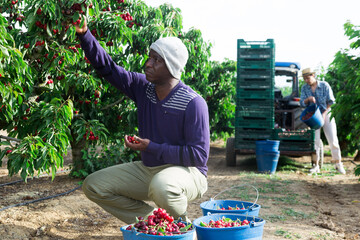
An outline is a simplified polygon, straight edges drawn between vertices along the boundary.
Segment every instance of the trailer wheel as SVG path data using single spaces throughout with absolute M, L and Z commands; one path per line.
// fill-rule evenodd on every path
M 226 144 L 226 166 L 236 166 L 236 160 L 235 143 L 235 139 L 233 138 L 228 138 Z

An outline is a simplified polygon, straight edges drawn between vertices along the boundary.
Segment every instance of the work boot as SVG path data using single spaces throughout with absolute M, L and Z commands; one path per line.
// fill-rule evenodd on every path
M 309 170 L 310 174 L 319 173 L 320 173 L 320 170 L 319 165 L 315 165 Z
M 336 163 L 335 165 L 335 169 L 340 173 L 342 174 L 346 174 L 346 172 L 343 166 L 343 164 L 341 161 L 340 163 Z

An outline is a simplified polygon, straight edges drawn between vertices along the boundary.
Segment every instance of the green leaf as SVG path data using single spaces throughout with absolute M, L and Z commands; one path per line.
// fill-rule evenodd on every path
M 95 15 L 95 11 L 94 8 L 89 8 L 88 12 L 89 16 L 94 16 Z
M 185 232 L 189 230 L 192 226 L 192 224 L 190 223 L 188 224 L 184 227 L 179 229 L 181 233 L 182 232 Z M 200 224 L 201 226 L 201 223 L 205 224 L 201 221 Z
M 0 56 L 4 57 L 2 56 L 9 57 L 10 56 L 8 50 L 8 49 L 1 45 L 0 44 L 0 48 L 2 55 Z
M 49 26 L 48 22 L 47 24 L 46 31 L 49 36 L 49 37 L 53 37 L 52 30 L 53 29 Z
M 23 102 L 23 97 L 20 95 L 18 95 L 18 103 L 20 106 Z
M 3 145 L 7 146 L 11 146 L 11 143 L 8 141 L 0 141 L 0 146 Z
M 54 163 L 51 167 L 52 171 L 51 174 L 52 172 L 52 182 L 55 178 L 56 174 L 56 167 Z
M 79 19 L 80 15 L 78 12 L 75 12 L 73 16 L 72 17 L 73 22 L 75 22 Z

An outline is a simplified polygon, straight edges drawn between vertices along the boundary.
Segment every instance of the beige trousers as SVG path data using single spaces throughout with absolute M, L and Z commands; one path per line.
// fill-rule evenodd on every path
M 119 219 L 129 224 L 134 223 L 136 217 L 141 216 L 146 217 L 152 214 L 154 207 L 143 201 L 153 201 L 158 207 L 166 209 L 168 213 L 176 218 L 181 217 L 186 217 L 188 202 L 196 199 L 202 197 L 207 190 L 207 179 L 196 167 L 184 167 L 172 165 L 166 165 L 155 167 L 145 167 L 141 161 L 135 161 L 135 162 L 120 164 L 100 170 L 89 175 L 85 180 L 82 188 L 85 194 L 88 198 Z

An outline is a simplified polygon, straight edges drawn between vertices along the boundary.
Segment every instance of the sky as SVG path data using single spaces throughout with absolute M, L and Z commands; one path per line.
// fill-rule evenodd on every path
M 212 60 L 222 61 L 226 58 L 236 61 L 237 45 L 237 39 L 243 39 L 247 41 L 265 41 L 269 39 L 274 39 L 275 45 L 275 61 L 291 61 L 300 63 L 302 68 L 310 67 L 314 69 L 325 68 L 330 64 L 339 50 L 349 48 L 350 41 L 344 34 L 344 24 L 349 21 L 356 26 L 360 26 L 360 0 L 304 0 L 298 1 L 290 0 L 168 0 L 144 0 L 147 5 L 155 7 L 168 2 L 182 11 L 184 32 L 192 27 L 201 30 L 204 40 L 212 44 Z

